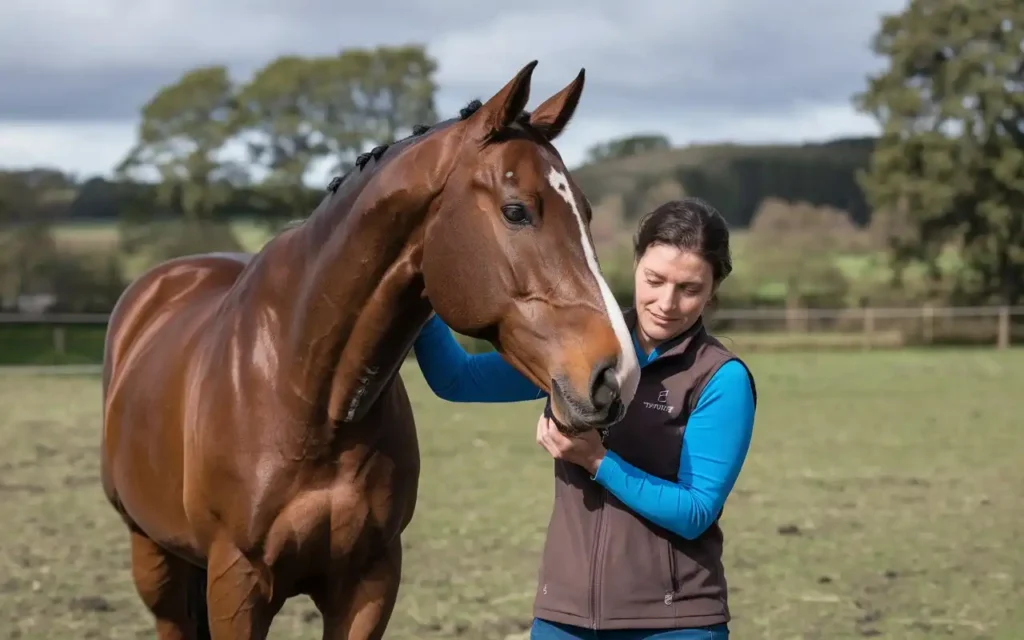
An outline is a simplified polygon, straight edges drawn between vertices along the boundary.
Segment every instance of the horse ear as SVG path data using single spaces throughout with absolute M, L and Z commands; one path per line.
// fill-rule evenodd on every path
M 567 86 L 544 102 L 533 111 L 530 117 L 530 124 L 544 136 L 547 140 L 551 141 L 561 134 L 573 116 L 583 91 L 585 80 L 585 69 L 581 69 L 576 78 Z
M 526 65 L 497 93 L 481 106 L 475 115 L 481 124 L 485 135 L 505 128 L 512 124 L 523 111 L 529 98 L 532 73 L 539 61 L 535 60 Z

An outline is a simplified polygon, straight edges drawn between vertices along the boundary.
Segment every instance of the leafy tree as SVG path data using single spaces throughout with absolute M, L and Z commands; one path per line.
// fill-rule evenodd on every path
M 128 202 L 122 212 L 122 248 L 129 253 L 149 249 L 151 260 L 162 260 L 185 252 L 211 249 L 234 250 L 240 247 L 228 228 L 214 220 L 218 208 L 230 198 L 233 184 L 246 182 L 244 171 L 220 157 L 236 123 L 234 86 L 224 66 L 205 66 L 186 72 L 178 81 L 162 89 L 143 107 L 137 142 L 117 169 L 121 177 L 143 179 L 147 173 L 156 179 L 156 203 L 150 204 L 144 199 Z M 177 224 L 153 224 L 161 218 L 175 220 Z
M 857 230 L 846 212 L 828 207 L 815 207 L 805 202 L 791 203 L 773 198 L 769 198 L 762 202 L 751 223 L 743 258 L 756 271 L 745 278 L 750 286 L 760 289 L 779 288 L 788 306 L 794 308 L 815 300 L 831 305 L 840 303 L 850 286 L 836 264 L 838 256 L 856 241 Z
M 162 89 L 143 107 L 137 142 L 118 168 L 118 172 L 136 177 L 147 170 L 160 181 L 159 201 L 192 221 L 210 219 L 218 204 L 227 198 L 227 179 L 232 171 L 218 155 L 229 140 L 235 117 L 233 86 L 225 66 L 208 66 L 187 72 L 175 83 Z
M 411 45 L 399 47 L 381 46 L 371 50 L 355 49 L 343 52 L 339 57 L 353 83 L 355 114 L 368 138 L 383 143 L 392 143 L 402 133 L 421 123 L 433 123 L 437 118 L 434 101 L 437 86 L 433 78 L 438 66 L 422 46 Z
M 417 124 L 433 124 L 437 119 L 434 99 L 437 88 L 434 76 L 439 66 L 420 44 L 404 46 L 381 46 L 371 49 L 354 48 L 341 51 L 337 57 L 329 60 L 327 69 L 332 81 L 326 84 L 331 114 L 324 121 L 322 132 L 325 136 L 337 169 L 349 169 L 357 154 L 370 147 L 393 142 L 407 133 Z
M 19 172 L 1 172 L 0 177 L 0 308 L 11 303 L 21 295 L 41 291 L 48 266 L 56 252 L 56 244 L 52 231 L 52 223 L 55 218 L 54 213 L 67 203 L 58 199 L 66 196 L 66 184 L 60 180 L 55 180 L 53 173 Z
M 315 206 L 314 198 L 322 193 L 311 194 L 304 181 L 314 164 L 325 157 L 330 149 L 325 136 L 331 118 L 346 106 L 331 99 L 342 92 L 333 92 L 332 61 L 327 59 L 309 59 L 296 56 L 282 56 L 259 71 L 239 92 L 237 97 L 238 111 L 233 132 L 246 140 L 251 163 L 265 174 L 258 189 L 275 203 L 271 206 L 280 212 L 280 217 L 294 217 L 305 213 Z
M 273 61 L 257 73 L 238 93 L 238 114 L 233 132 L 246 140 L 252 162 L 266 174 L 260 185 L 261 192 L 289 217 L 307 213 L 322 195 L 321 190 L 309 191 L 304 182 L 312 168 L 328 158 L 334 170 L 347 170 L 358 154 L 370 147 L 393 141 L 420 123 L 433 123 L 437 118 L 434 105 L 436 62 L 427 55 L 423 46 L 382 47 L 371 49 L 348 49 L 334 56 L 311 58 L 284 56 Z
M 868 87 L 854 99 L 860 109 L 873 115 L 884 128 L 868 168 L 859 179 L 874 209 L 885 209 L 912 233 L 902 233 L 890 240 L 899 265 L 920 259 L 937 273 L 940 256 L 951 245 L 960 249 L 965 267 L 963 286 L 972 287 L 975 298 L 996 297 L 1009 304 L 1016 304 L 1024 291 L 1024 46 L 1024 4 L 1017 0 L 965 2 L 957 0 L 912 0 L 903 12 L 885 17 L 873 41 L 873 50 L 888 59 L 887 69 L 869 79 Z
M 623 158 L 659 150 L 671 149 L 671 143 L 666 136 L 659 134 L 637 134 L 608 141 L 591 146 L 586 153 L 587 161 L 592 163 L 607 160 Z
M 34 195 L 27 182 L 14 172 L 0 172 L 0 228 L 8 228 L 28 218 L 34 205 Z

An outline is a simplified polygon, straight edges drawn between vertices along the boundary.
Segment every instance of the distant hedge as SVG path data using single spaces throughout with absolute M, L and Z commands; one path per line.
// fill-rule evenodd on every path
M 61 329 L 53 326 L 29 325 L 0 325 L 0 366 L 25 365 L 101 364 L 106 326 L 68 326 Z M 470 352 L 490 351 L 490 345 L 483 341 L 457 336 L 460 343 Z M 57 332 L 63 330 L 63 337 Z
M 0 365 L 45 365 L 68 364 L 98 364 L 102 362 L 104 339 L 106 327 L 101 325 L 58 327 L 37 325 L 0 325 Z

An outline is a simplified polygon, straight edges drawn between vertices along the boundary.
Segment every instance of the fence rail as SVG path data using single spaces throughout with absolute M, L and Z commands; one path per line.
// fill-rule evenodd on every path
M 904 307 L 724 309 L 709 313 L 709 324 L 717 331 L 739 331 L 757 334 L 770 333 L 778 335 L 841 335 L 849 337 L 859 335 L 864 348 L 888 346 L 927 345 L 949 342 L 983 344 L 987 342 L 1003 350 L 1024 338 L 1024 306 L 995 306 L 953 307 L 924 305 L 919 307 Z
M 719 309 L 709 312 L 707 322 L 715 333 L 753 348 L 894 348 L 911 345 L 966 344 L 990 345 L 1003 349 L 1024 341 L 1024 306 L 995 306 L 961 307 L 921 306 L 911 307 Z M 68 351 L 68 338 L 75 330 L 88 328 L 94 334 L 108 323 L 108 314 L 95 313 L 0 313 L 0 358 L 8 346 L 7 341 L 14 347 L 17 334 L 10 331 L 12 327 L 35 327 L 49 333 L 48 338 L 35 334 L 35 340 L 49 343 L 46 349 L 59 358 Z

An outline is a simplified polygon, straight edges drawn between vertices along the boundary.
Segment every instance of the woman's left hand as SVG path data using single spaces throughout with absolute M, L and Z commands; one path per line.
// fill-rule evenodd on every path
M 600 464 L 606 454 L 606 450 L 596 430 L 588 430 L 575 437 L 568 437 L 559 432 L 554 422 L 542 414 L 537 425 L 537 442 L 555 458 L 579 465 L 588 471 L 591 476 L 595 475 Z

